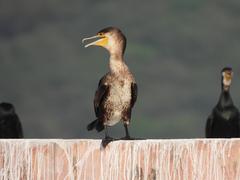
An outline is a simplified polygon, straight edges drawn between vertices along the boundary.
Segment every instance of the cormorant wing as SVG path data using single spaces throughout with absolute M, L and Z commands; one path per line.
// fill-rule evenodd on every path
M 238 110 L 238 137 L 240 137 L 240 114 Z
M 0 117 L 0 138 L 23 138 L 23 133 L 21 123 L 17 115 L 14 113 L 15 114 L 4 116 L 5 117 Z
M 136 83 L 132 83 L 131 86 L 131 107 L 133 107 L 137 99 L 138 90 L 137 85 Z
M 213 121 L 214 123 L 213 111 L 212 113 L 208 118 L 207 120 L 205 132 L 205 136 L 206 138 L 210 138 L 212 135 Z
M 94 102 L 94 108 L 96 116 L 96 117 L 100 117 L 101 115 L 101 110 L 102 108 L 103 110 L 103 106 L 101 109 L 102 104 L 102 103 L 107 95 L 109 90 L 109 86 L 105 84 L 104 85 L 105 79 L 106 76 L 105 76 L 101 78 L 98 85 L 98 88 L 95 93 Z
M 23 138 L 24 137 L 21 123 L 17 115 L 16 116 L 16 122 L 17 120 L 16 124 L 16 128 L 17 130 L 15 131 L 19 134 L 17 134 L 18 138 Z

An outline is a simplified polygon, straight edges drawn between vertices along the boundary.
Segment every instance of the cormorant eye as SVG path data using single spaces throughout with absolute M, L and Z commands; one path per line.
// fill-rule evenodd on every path
M 99 36 L 103 36 L 105 34 L 103 33 L 98 33 Z

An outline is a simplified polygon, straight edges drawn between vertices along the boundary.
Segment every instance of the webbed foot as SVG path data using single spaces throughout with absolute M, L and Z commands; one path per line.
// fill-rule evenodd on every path
M 142 138 L 136 138 L 128 136 L 126 136 L 119 139 L 122 140 L 145 140 Z
M 108 136 L 103 139 L 102 140 L 101 144 L 104 149 L 110 142 L 111 142 L 115 140 L 118 140 L 116 139 Z

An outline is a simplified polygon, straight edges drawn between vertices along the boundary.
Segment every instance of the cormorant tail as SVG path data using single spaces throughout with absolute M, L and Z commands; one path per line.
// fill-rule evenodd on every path
M 89 131 L 94 129 L 94 128 L 99 132 L 103 130 L 104 128 L 103 122 L 102 124 L 97 118 L 96 120 L 95 120 L 89 124 L 88 123 L 87 130 Z

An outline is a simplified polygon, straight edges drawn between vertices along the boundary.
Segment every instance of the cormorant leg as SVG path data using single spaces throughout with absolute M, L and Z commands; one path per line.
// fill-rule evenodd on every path
M 102 139 L 102 146 L 105 148 L 110 142 L 115 140 L 115 139 L 109 136 L 108 133 L 108 126 L 105 126 L 105 137 L 106 138 Z
M 128 124 L 125 124 L 124 122 L 125 133 L 126 133 L 125 137 L 121 138 L 121 140 L 145 140 L 141 138 L 134 138 L 130 136 L 128 129 Z
M 126 133 L 125 137 L 126 139 L 130 139 L 130 137 L 128 129 L 128 125 L 126 124 L 124 124 L 125 132 Z
M 108 135 L 108 128 L 109 127 L 105 126 L 105 139 L 107 139 L 111 136 Z
M 126 134 L 125 137 L 121 138 L 123 140 L 133 140 L 133 138 L 131 138 L 128 130 L 128 125 L 125 123 L 124 122 L 125 134 Z

